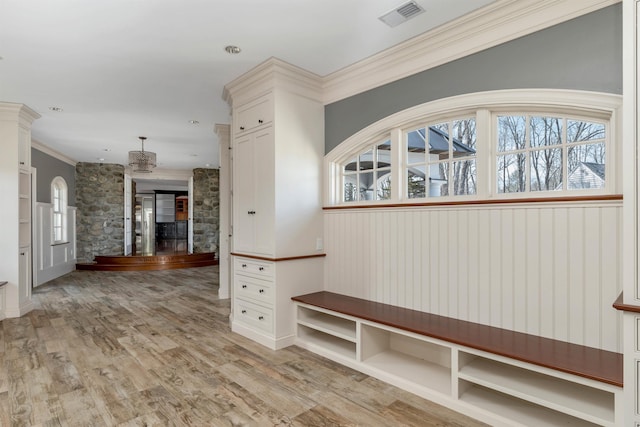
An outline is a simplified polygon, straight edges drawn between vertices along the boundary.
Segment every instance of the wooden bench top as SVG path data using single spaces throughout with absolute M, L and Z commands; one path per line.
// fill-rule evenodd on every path
M 542 337 L 437 315 L 419 311 L 323 291 L 295 297 L 291 300 L 347 315 L 460 345 L 594 380 L 620 387 L 623 387 L 623 355 L 613 352 Z

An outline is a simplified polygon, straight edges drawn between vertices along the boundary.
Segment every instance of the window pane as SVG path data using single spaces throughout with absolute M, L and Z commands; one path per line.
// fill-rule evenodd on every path
M 375 200 L 374 193 L 375 188 L 374 177 L 374 173 L 372 172 L 360 173 L 359 176 L 360 181 L 359 183 L 360 187 L 359 192 L 360 193 L 359 200 Z
M 60 228 L 55 228 L 54 231 L 54 241 L 58 242 L 62 240 L 62 229 Z
M 348 161 L 345 165 L 344 168 L 344 172 L 350 172 L 357 171 L 357 157 L 354 157 Z
M 518 150 L 525 148 L 526 134 L 526 120 L 525 116 L 498 116 L 498 151 L 502 152 Z
M 466 160 L 464 161 L 454 162 L 453 181 L 453 187 L 454 195 L 465 195 L 476 194 L 476 160 Z
M 373 149 L 371 149 L 359 155 L 359 169 L 362 170 L 372 170 L 373 168 Z
M 344 201 L 347 202 L 356 201 L 358 196 L 357 191 L 357 175 L 353 174 L 349 175 L 344 175 Z
M 454 157 L 475 155 L 476 149 L 476 126 L 475 119 L 471 118 L 469 119 L 453 121 L 453 137 L 454 145 L 453 144 Z
M 568 142 L 572 142 L 591 141 L 603 139 L 605 138 L 605 126 L 599 123 L 595 123 L 573 120 L 567 120 L 567 136 Z
M 552 146 L 561 144 L 562 127 L 563 121 L 561 118 L 547 117 L 531 117 L 531 130 L 530 143 L 531 147 Z
M 531 152 L 531 191 L 543 191 L 562 190 L 562 148 L 555 148 L 557 149 L 537 150 Z
M 568 189 L 583 189 L 587 188 L 594 189 L 603 188 L 605 185 L 605 143 L 598 143 L 594 144 L 579 144 L 568 147 Z
M 392 141 L 388 140 L 383 143 L 377 146 L 377 168 L 389 167 L 391 164 L 391 142 Z
M 422 198 L 426 197 L 426 184 L 425 180 L 426 172 L 425 174 L 426 166 L 421 164 L 420 166 L 412 167 L 408 170 L 407 185 L 407 193 L 408 198 Z
M 429 151 L 430 155 L 429 157 L 430 161 L 445 160 L 449 158 L 449 140 L 450 136 L 449 125 L 448 123 L 443 123 L 441 124 L 437 124 L 429 127 Z
M 449 196 L 448 185 L 449 167 L 449 163 L 445 162 L 446 163 L 441 163 L 430 166 L 429 189 L 429 196 L 432 197 Z
M 498 193 L 506 193 L 521 192 L 525 191 L 525 154 L 521 153 L 516 154 L 504 155 L 498 156 L 497 173 L 497 189 Z
M 391 188 L 390 171 L 384 171 L 378 172 L 377 188 L 376 197 L 377 200 L 387 200 L 391 199 Z
M 421 128 L 407 133 L 407 162 L 408 164 L 424 162 L 425 160 L 425 129 Z

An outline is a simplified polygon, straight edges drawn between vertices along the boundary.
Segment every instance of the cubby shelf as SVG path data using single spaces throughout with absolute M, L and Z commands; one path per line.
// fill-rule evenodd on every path
M 562 412 L 602 425 L 613 425 L 615 417 L 614 408 L 614 394 L 609 392 L 536 372 L 487 359 L 478 357 L 460 370 L 458 377 L 473 383 Z
M 300 307 L 298 314 L 298 324 L 329 334 L 348 341 L 355 342 L 356 340 L 356 325 L 355 321 L 350 320 L 313 310 Z
M 298 337 L 304 341 L 320 347 L 323 349 L 347 358 L 355 360 L 356 356 L 356 345 L 353 341 L 342 339 L 337 337 L 306 326 L 299 323 L 298 326 Z
M 581 427 L 597 426 L 601 424 L 596 424 L 558 412 L 552 410 L 548 408 L 538 405 L 477 385 L 472 385 L 460 397 L 460 401 L 467 403 L 503 417 L 508 425 L 547 427 L 574 426 Z

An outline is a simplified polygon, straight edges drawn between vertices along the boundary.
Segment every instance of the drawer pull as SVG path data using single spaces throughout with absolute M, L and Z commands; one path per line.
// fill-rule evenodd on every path
M 243 309 L 241 312 L 242 314 L 246 314 L 247 311 Z
M 247 264 L 242 264 L 242 268 L 246 268 L 247 266 Z
M 258 122 L 260 124 L 264 123 L 262 119 L 259 119 Z
M 260 320 L 264 320 L 264 316 L 259 316 L 258 319 Z
M 240 126 L 240 130 L 245 130 L 245 127 L 244 126 Z
M 255 215 L 256 213 L 256 211 L 248 211 L 247 213 L 250 215 Z
M 260 289 L 259 292 L 260 293 L 264 293 L 264 289 Z
M 259 267 L 259 271 L 264 271 L 264 267 Z
M 247 285 L 242 285 L 242 288 L 245 289 L 247 288 Z

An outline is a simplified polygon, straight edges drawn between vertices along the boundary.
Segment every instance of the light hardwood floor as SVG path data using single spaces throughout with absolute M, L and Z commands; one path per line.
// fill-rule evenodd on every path
M 478 426 L 482 424 L 406 392 L 294 346 L 275 352 L 229 331 L 229 300 L 218 300 L 218 266 L 179 270 L 136 272 L 75 271 L 34 290 L 36 309 L 24 317 L 0 321 L 0 426 L 7 426 L 413 426 Z

